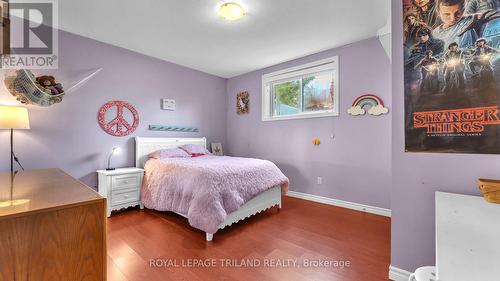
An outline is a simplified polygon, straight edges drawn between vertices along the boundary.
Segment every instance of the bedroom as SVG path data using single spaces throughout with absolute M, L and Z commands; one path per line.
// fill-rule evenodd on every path
M 472 137 L 464 143 L 425 141 L 408 128 L 407 61 L 412 50 L 407 43 L 409 21 L 408 5 L 418 10 L 428 5 L 438 18 L 438 1 L 375 0 L 337 1 L 234 1 L 143 1 L 139 2 L 123 1 L 12 1 L 2 1 L 2 85 L 0 93 L 0 244 L 1 280 L 19 280 L 15 276 L 30 276 L 23 280 L 308 280 L 406 280 L 420 267 L 437 265 L 439 277 L 484 273 L 478 280 L 494 280 L 484 276 L 499 276 L 489 265 L 500 262 L 500 249 L 485 250 L 477 237 L 494 237 L 500 231 L 488 222 L 499 218 L 498 205 L 481 201 L 461 205 L 480 204 L 489 214 L 466 224 L 482 231 L 468 235 L 450 234 L 450 241 L 477 248 L 476 262 L 466 273 L 445 267 L 440 249 L 450 244 L 437 243 L 437 194 L 466 194 L 472 200 L 480 197 L 478 178 L 495 179 L 500 167 L 496 124 L 483 125 L 491 134 L 484 140 Z M 494 34 L 487 33 L 499 20 L 490 14 L 481 31 L 492 50 L 498 43 Z M 453 106 L 427 106 L 424 112 L 465 107 L 471 94 L 457 97 Z M 77 249 L 95 259 L 79 263 L 79 255 L 66 250 L 73 243 L 87 246 Z M 40 228 L 37 240 L 15 219 L 32 219 L 33 227 Z M 457 6 L 468 13 L 475 1 L 469 0 L 462 5 L 440 4 L 447 8 Z M 456 250 L 450 254 L 460 262 L 471 257 Z M 485 95 L 485 107 L 497 105 Z M 440 68 L 440 80 L 444 87 L 444 70 Z M 492 70 L 496 71 L 496 57 L 492 56 Z M 38 253 L 30 260 L 26 253 Z M 488 116 L 497 116 L 490 107 Z

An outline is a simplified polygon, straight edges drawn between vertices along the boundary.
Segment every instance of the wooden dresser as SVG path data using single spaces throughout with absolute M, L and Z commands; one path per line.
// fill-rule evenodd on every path
M 0 173 L 0 281 L 97 281 L 106 280 L 106 199 L 90 188 L 58 169 L 47 169 L 21 172 L 16 175 L 11 185 L 11 173 Z

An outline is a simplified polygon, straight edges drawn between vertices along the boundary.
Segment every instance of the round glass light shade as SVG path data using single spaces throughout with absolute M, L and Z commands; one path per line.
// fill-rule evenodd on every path
M 232 2 L 226 2 L 220 6 L 218 12 L 219 16 L 220 16 L 227 20 L 232 21 L 236 20 L 244 16 L 246 13 L 243 7 L 240 5 L 236 3 Z

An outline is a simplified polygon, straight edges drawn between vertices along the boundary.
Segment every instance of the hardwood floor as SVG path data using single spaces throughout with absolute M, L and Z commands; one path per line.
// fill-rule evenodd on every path
M 108 221 L 108 281 L 144 281 L 187 280 L 191 281 L 224 280 L 254 280 L 341 281 L 373 281 L 387 280 L 390 257 L 390 219 L 378 216 L 284 196 L 283 209 L 274 208 L 216 233 L 213 242 L 206 242 L 204 233 L 189 226 L 186 219 L 169 212 L 158 212 L 150 210 L 130 210 L 112 216 Z M 350 261 L 350 267 L 327 265 L 321 267 L 305 267 L 305 261 Z M 212 262 L 212 258 L 216 266 L 189 266 L 196 262 Z M 248 262 L 249 267 L 228 267 L 229 264 L 243 266 L 242 262 Z M 156 261 L 160 267 L 150 266 L 151 260 Z M 292 266 L 294 261 L 299 266 Z M 280 261 L 283 266 L 278 266 Z

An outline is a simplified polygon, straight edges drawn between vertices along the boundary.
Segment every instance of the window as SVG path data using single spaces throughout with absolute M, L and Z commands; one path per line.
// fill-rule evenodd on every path
M 336 57 L 264 75 L 262 78 L 263 93 L 262 106 L 262 120 L 266 121 L 317 117 L 338 116 L 338 58 Z

